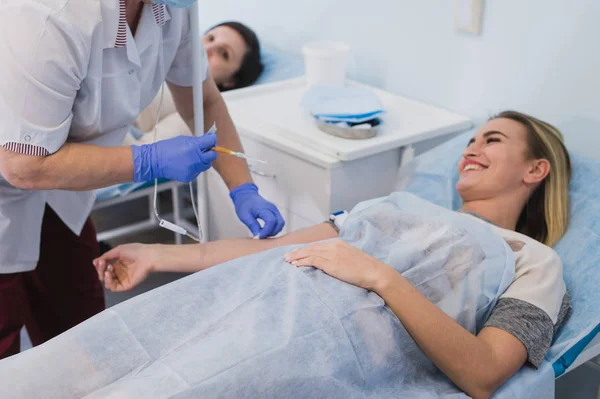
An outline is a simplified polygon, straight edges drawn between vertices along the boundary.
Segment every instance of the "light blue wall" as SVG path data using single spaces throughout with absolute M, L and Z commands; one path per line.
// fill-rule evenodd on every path
M 594 157 L 600 157 L 600 1 L 596 0 L 485 0 L 482 34 L 477 36 L 453 31 L 453 0 L 211 0 L 200 0 L 204 26 L 226 19 L 236 19 L 244 22 L 256 29 L 263 41 L 298 52 L 304 42 L 316 39 L 333 39 L 346 41 L 353 46 L 354 61 L 350 74 L 353 78 L 400 94 L 444 107 L 480 120 L 498 111 L 509 108 L 527 112 L 553 123 L 564 130 L 569 148 Z

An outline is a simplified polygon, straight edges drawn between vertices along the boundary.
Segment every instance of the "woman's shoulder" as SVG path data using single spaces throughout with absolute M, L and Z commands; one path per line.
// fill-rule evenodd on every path
M 507 234 L 505 238 L 510 246 L 510 241 L 515 241 L 522 244 L 522 251 L 524 251 L 526 256 L 523 256 L 523 260 L 530 262 L 534 261 L 541 264 L 546 268 L 556 268 L 562 279 L 562 262 L 557 252 L 552 248 L 530 237 L 520 233 L 512 231 Z
M 489 226 L 494 232 L 505 240 L 513 251 L 517 256 L 517 266 L 525 266 L 521 261 L 526 260 L 529 264 L 532 260 L 543 261 L 550 266 L 555 266 L 562 270 L 562 263 L 557 253 L 550 247 L 524 234 L 515 231 L 502 228 L 495 225 L 489 221 L 473 214 L 461 212 L 457 213 L 473 220 L 477 220 L 481 223 Z
M 530 261 L 534 259 L 538 261 L 543 262 L 548 266 L 554 266 L 562 269 L 562 263 L 559 256 L 556 251 L 552 248 L 524 234 L 514 231 L 493 226 L 494 230 L 503 237 L 517 256 L 517 262 L 521 259 Z M 520 252 L 529 256 L 519 256 Z
M 501 296 L 492 316 L 486 325 L 504 329 L 521 340 L 527 348 L 529 362 L 537 367 L 541 364 L 555 334 L 569 316 L 571 311 L 571 305 L 563 275 L 562 263 L 558 255 L 553 249 L 534 239 L 520 233 L 495 227 L 497 231 L 506 241 L 512 249 L 515 255 L 515 274 L 512 282 Z
M 529 302 L 546 311 L 555 323 L 566 293 L 566 286 L 563 275 L 563 267 L 561 259 L 554 249 L 532 238 L 520 233 L 499 228 L 499 233 L 506 241 L 512 249 L 515 255 L 515 275 L 513 281 L 503 296 L 515 298 Z

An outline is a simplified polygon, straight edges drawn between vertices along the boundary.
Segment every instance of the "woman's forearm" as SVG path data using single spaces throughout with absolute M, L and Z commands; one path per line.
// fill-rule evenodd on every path
M 211 102 L 206 104 L 204 117 L 205 121 L 205 130 L 208 130 L 214 121 L 218 128 L 217 135 L 218 139 L 217 144 L 221 146 L 237 152 L 244 152 L 239 136 L 227 109 L 225 102 L 219 92 L 217 97 Z M 218 154 L 217 159 L 213 164 L 214 167 L 220 175 L 230 191 L 241 184 L 252 182 L 253 180 L 250 174 L 248 166 L 245 160 L 225 154 Z
M 383 283 L 374 290 L 380 295 L 395 314 L 414 340 L 433 363 L 459 387 L 474 398 L 487 398 L 507 379 L 518 369 L 500 375 L 492 347 L 486 342 L 470 333 L 426 298 L 402 276 L 393 269 L 387 268 L 385 277 L 379 280 Z
M 19 154 L 0 148 L 0 165 L 1 173 L 11 185 L 19 188 L 31 190 L 50 190 L 55 189 L 79 191 L 88 190 L 133 181 L 133 160 L 131 147 L 106 147 L 77 143 L 65 143 L 57 152 L 44 157 Z
M 159 245 L 155 248 L 158 250 L 157 260 L 152 270 L 158 272 L 196 272 L 236 258 L 270 249 L 276 247 L 276 239 L 256 240 L 248 238 L 214 241 L 203 244 L 171 245 Z
M 338 237 L 337 232 L 328 224 L 323 223 L 293 232 L 283 236 L 269 239 L 257 240 L 249 238 L 222 240 L 210 242 L 203 244 L 175 245 L 157 245 L 157 261 L 152 271 L 167 272 L 195 272 L 244 256 L 287 245 L 308 243 Z

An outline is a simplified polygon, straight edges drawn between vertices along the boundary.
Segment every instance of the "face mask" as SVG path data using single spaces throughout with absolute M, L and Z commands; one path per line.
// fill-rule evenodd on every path
M 155 3 L 162 4 L 169 6 L 171 6 L 177 8 L 185 8 L 189 7 L 194 4 L 196 0 L 154 0 Z

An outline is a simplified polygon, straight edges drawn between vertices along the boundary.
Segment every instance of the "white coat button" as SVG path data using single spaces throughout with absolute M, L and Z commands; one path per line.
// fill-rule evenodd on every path
M 26 135 L 25 134 L 24 139 L 26 142 L 30 142 L 31 141 L 31 137 L 30 135 Z
M 133 74 L 135 72 L 134 69 L 131 69 L 128 71 L 129 75 Z

